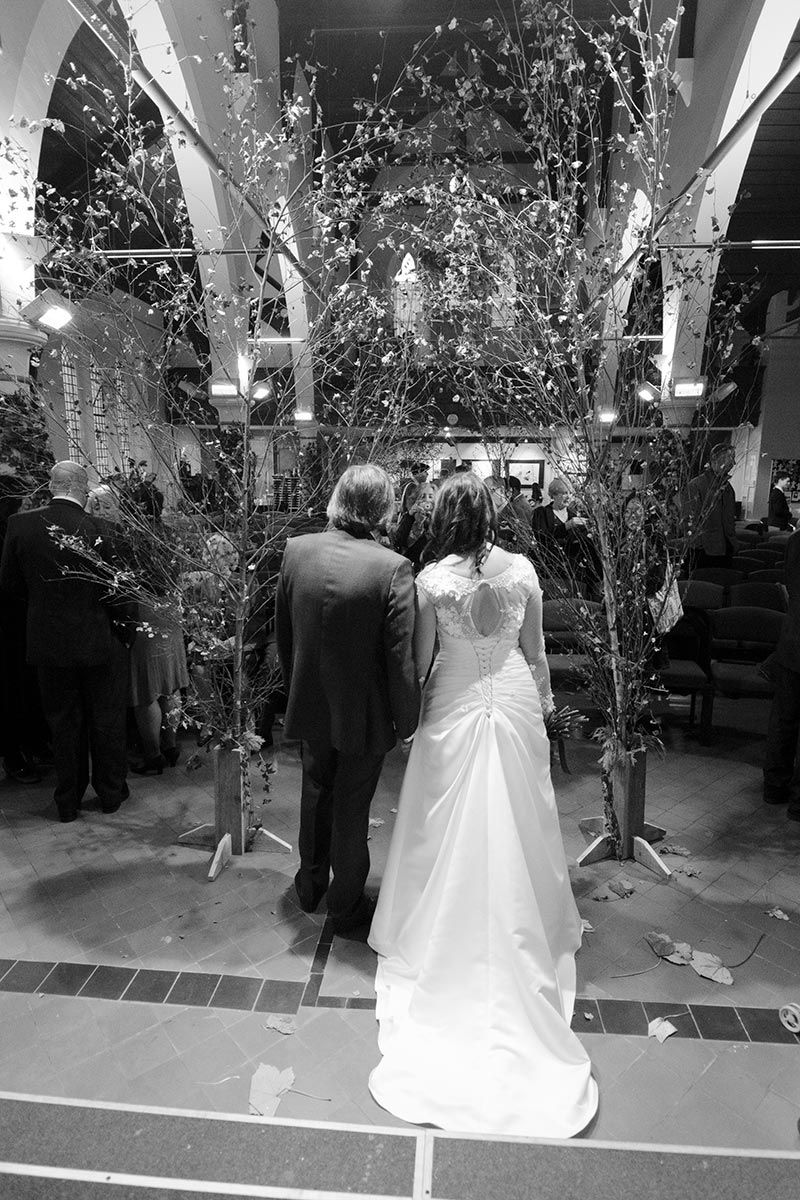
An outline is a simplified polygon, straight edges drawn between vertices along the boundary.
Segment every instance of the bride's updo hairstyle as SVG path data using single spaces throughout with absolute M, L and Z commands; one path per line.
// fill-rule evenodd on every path
M 444 481 L 437 492 L 431 520 L 430 531 L 434 556 L 438 561 L 450 555 L 473 556 L 478 573 L 488 553 L 487 544 L 492 545 L 496 542 L 498 526 L 496 510 L 490 490 L 476 474 L 467 472 L 454 475 Z

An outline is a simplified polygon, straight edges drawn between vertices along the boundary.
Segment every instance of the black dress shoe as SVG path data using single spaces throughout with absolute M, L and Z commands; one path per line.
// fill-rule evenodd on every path
M 79 813 L 79 808 L 75 809 L 59 809 L 59 821 L 62 823 L 69 823 L 77 820 Z
M 786 792 L 775 788 L 765 788 L 763 794 L 764 803 L 771 805 L 780 805 L 788 803 L 789 798 Z
M 129 791 L 126 784 L 123 791 L 118 799 L 114 801 L 104 801 L 101 797 L 101 811 L 105 814 L 111 814 L 118 811 L 121 806 L 129 796 Z
M 162 775 L 166 760 L 163 754 L 160 753 L 152 757 L 146 758 L 140 763 L 130 765 L 131 772 L 138 775 Z
M 300 872 L 295 875 L 294 886 L 298 901 L 302 910 L 307 913 L 315 913 L 321 901 L 326 893 L 327 889 L 312 888 L 310 895 L 300 882 Z
M 365 896 L 361 900 L 355 910 L 349 914 L 332 920 L 333 933 L 339 935 L 348 934 L 364 927 L 372 922 L 377 902 Z
M 787 814 L 788 819 L 800 822 L 800 807 L 790 806 L 787 810 Z

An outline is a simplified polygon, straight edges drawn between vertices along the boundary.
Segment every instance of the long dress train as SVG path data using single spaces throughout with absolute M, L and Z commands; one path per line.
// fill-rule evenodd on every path
M 405 775 L 389 857 L 368 942 L 380 956 L 376 979 L 381 1061 L 371 1074 L 370 1090 L 378 1103 L 401 1118 L 450 1130 L 523 1136 L 568 1137 L 583 1129 L 597 1109 L 597 1090 L 588 1056 L 570 1025 L 575 996 L 575 953 L 581 941 L 581 924 L 570 886 L 549 770 L 549 751 L 538 690 L 518 643 L 527 601 L 542 605 L 534 568 L 519 555 L 505 571 L 491 579 L 468 580 L 435 563 L 420 574 L 418 584 L 435 606 L 440 649 L 424 693 L 422 714 Z M 498 613 L 494 633 L 482 637 L 472 616 L 488 600 Z M 532 671 L 547 680 L 543 643 Z

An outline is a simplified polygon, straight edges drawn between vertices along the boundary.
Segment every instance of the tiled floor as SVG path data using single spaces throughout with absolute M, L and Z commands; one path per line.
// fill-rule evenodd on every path
M 132 799 L 113 817 L 88 809 L 76 824 L 57 824 L 47 787 L 0 787 L 0 1090 L 246 1114 L 251 1076 L 261 1061 L 295 1070 L 295 1087 L 281 1099 L 278 1117 L 400 1125 L 371 1101 L 366 1079 L 377 1058 L 373 998 L 374 956 L 364 943 L 329 937 L 323 912 L 310 918 L 297 908 L 291 885 L 297 857 L 263 835 L 212 884 L 207 878 L 208 854 L 176 844 L 176 835 L 209 819 L 212 810 L 210 761 L 197 770 L 132 780 Z M 778 1007 L 800 998 L 800 826 L 760 800 L 760 771 L 766 707 L 719 701 L 714 746 L 704 749 L 685 735 L 678 715 L 667 724 L 668 755 L 648 763 L 648 816 L 691 854 L 665 857 L 675 874 L 663 883 L 636 864 L 604 863 L 572 872 L 581 914 L 592 925 L 579 956 L 579 995 L 574 1022 L 591 1055 L 601 1091 L 601 1112 L 587 1136 L 614 1140 L 800 1151 L 800 1043 L 779 1022 Z M 576 822 L 599 809 L 599 783 L 594 744 L 570 746 L 571 775 L 554 770 L 567 852 L 573 860 L 584 844 Z M 690 967 L 657 960 L 643 936 L 653 928 L 720 956 L 732 969 L 733 987 L 701 978 Z M 295 843 L 299 765 L 293 750 L 279 751 L 271 801 L 263 810 L 264 827 Z M 391 831 L 403 758 L 390 757 L 373 808 L 373 884 L 378 886 Z M 647 1020 L 667 1015 L 679 1031 L 662 1044 L 645 1036 Z M 597 900 L 616 876 L 626 876 L 636 888 L 627 899 Z M 270 1013 L 294 1014 L 294 1033 L 269 1027 Z M 766 915 L 776 905 L 789 920 Z

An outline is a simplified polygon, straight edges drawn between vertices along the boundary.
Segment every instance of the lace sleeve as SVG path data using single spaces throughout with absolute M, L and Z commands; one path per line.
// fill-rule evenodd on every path
M 542 624 L 542 593 L 534 569 L 530 567 L 528 586 L 529 592 L 519 638 L 521 649 L 530 669 L 539 694 L 543 716 L 547 717 L 555 708 L 546 654 Z

